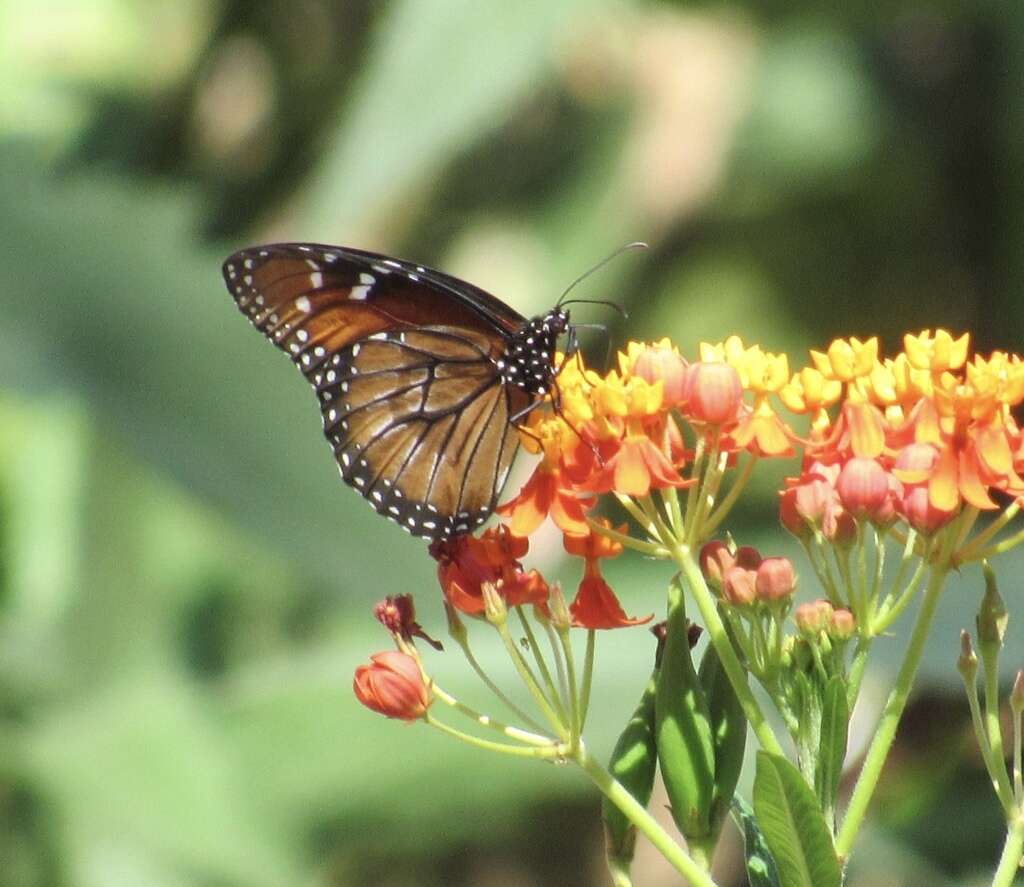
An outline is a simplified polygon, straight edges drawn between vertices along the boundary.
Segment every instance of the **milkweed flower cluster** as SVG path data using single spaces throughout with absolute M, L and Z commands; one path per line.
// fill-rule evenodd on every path
M 452 636 L 483 680 L 515 716 L 518 726 L 506 725 L 453 699 L 428 676 L 413 639 L 428 639 L 409 614 L 386 624 L 401 654 L 415 661 L 422 687 L 406 661 L 374 661 L 356 682 L 359 700 L 387 715 L 439 724 L 430 702 L 443 701 L 484 728 L 503 732 L 503 742 L 487 742 L 444 725 L 447 732 L 492 750 L 579 762 L 611 800 L 605 810 L 612 870 L 627 870 L 637 827 L 693 882 L 702 882 L 744 756 L 736 738 L 751 730 L 763 750 L 779 760 L 783 752 L 747 678 L 760 682 L 795 741 L 800 767 L 840 857 L 848 853 L 896 728 L 880 730 L 876 769 L 871 758 L 841 826 L 836 803 L 847 719 L 856 702 L 868 653 L 915 600 L 923 598 L 918 630 L 925 631 L 948 573 L 990 559 L 1024 540 L 1009 528 L 1024 499 L 1024 435 L 1013 413 L 1024 399 L 1024 363 L 1017 354 L 971 355 L 969 338 L 938 330 L 905 335 L 899 353 L 883 356 L 877 339 L 837 339 L 793 371 L 788 358 L 737 338 L 700 344 L 690 360 L 669 340 L 630 343 L 605 374 L 587 367 L 579 354 L 558 356 L 557 386 L 523 422 L 521 444 L 538 459 L 526 484 L 496 510 L 502 522 L 476 536 L 463 536 L 431 545 Z M 652 824 L 609 788 L 581 739 L 590 701 L 596 631 L 634 627 L 654 617 L 627 615 L 601 565 L 628 549 L 674 564 L 655 672 L 612 758 L 611 773 L 643 807 L 655 769 L 660 769 L 690 854 L 670 850 Z M 778 494 L 778 521 L 803 547 L 818 599 L 797 605 L 796 592 L 807 585 L 792 560 L 736 543 L 724 526 L 760 460 L 793 459 L 793 471 Z M 520 710 L 478 665 L 470 646 L 465 618 L 496 628 L 518 673 L 538 705 L 537 715 Z M 548 521 L 558 529 L 582 576 L 570 603 L 559 584 L 526 567 L 531 537 Z M 709 640 L 699 669 L 691 663 L 694 620 L 698 615 Z M 898 720 L 910 685 L 897 687 L 884 717 Z M 579 669 L 570 638 L 578 630 L 586 631 L 586 653 Z M 921 644 L 914 642 L 900 680 L 912 681 Z M 826 748 L 823 723 L 843 736 L 842 748 Z M 647 761 L 633 771 L 622 761 Z

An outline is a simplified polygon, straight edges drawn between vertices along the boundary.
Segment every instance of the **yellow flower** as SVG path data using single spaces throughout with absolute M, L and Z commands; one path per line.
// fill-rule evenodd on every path
M 965 333 L 958 339 L 954 340 L 949 332 L 943 329 L 937 329 L 933 337 L 928 329 L 915 336 L 909 333 L 904 336 L 904 350 L 912 367 L 936 374 L 958 369 L 963 366 L 966 360 L 969 346 L 969 334 Z
M 815 365 L 825 378 L 832 379 L 845 383 L 850 383 L 861 377 L 868 376 L 878 363 L 878 338 L 873 336 L 864 343 L 852 336 L 849 340 L 837 339 L 832 342 L 825 353 L 812 350 L 810 354 Z

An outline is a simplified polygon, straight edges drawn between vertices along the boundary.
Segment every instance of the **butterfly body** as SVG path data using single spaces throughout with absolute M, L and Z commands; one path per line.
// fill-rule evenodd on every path
M 484 522 L 492 512 L 518 446 L 517 421 L 552 391 L 557 373 L 555 354 L 559 335 L 570 329 L 568 312 L 558 308 L 529 320 L 486 292 L 441 272 L 361 250 L 313 244 L 275 244 L 243 250 L 228 258 L 222 271 L 239 310 L 275 345 L 289 355 L 314 388 L 320 405 L 324 432 L 333 450 L 342 477 L 378 511 L 415 535 L 434 540 L 469 532 Z

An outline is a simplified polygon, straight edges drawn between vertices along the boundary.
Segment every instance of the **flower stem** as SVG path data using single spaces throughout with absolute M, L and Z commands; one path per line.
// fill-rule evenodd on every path
M 580 694 L 580 732 L 584 729 L 589 708 L 592 684 L 596 642 L 596 632 L 593 628 L 587 631 L 587 637 L 582 682 Z
M 555 709 L 541 688 L 528 664 L 522 656 L 508 630 L 507 626 L 504 622 L 496 626 L 508 654 L 521 679 L 535 700 L 551 726 L 562 739 L 567 738 L 567 732 L 563 720 Z
M 783 751 L 748 684 L 742 667 L 719 615 L 716 603 L 693 556 L 690 547 L 677 545 L 673 551 L 674 558 L 687 580 L 687 584 L 701 613 L 705 628 L 734 689 L 745 715 L 762 747 L 773 754 L 782 755 Z
M 977 560 L 975 553 L 991 539 L 1016 516 L 1021 507 L 1019 498 L 1010 505 L 984 529 L 979 532 L 973 539 L 956 554 L 957 561 L 961 563 L 971 560 Z
M 992 887 L 1011 887 L 1019 871 L 1024 850 L 1024 817 L 1018 812 L 1008 823 L 1007 836 L 1003 851 L 996 871 L 993 878 Z
M 656 821 L 646 809 L 580 744 L 574 758 L 587 775 L 610 801 L 615 804 L 676 870 L 687 879 L 691 887 L 717 887 L 710 876 Z
M 899 722 L 909 696 L 932 624 L 940 596 L 950 569 L 947 558 L 933 567 L 906 653 L 905 657 L 887 701 L 850 801 L 836 841 L 836 852 L 841 859 L 848 856 L 864 818 L 896 734 Z
M 432 682 L 431 691 L 434 697 L 453 708 L 485 728 L 496 730 L 511 738 L 529 745 L 540 746 L 550 746 L 553 740 L 549 737 L 536 733 L 532 733 L 506 724 L 481 713 L 460 701 L 442 689 L 436 682 Z
M 656 558 L 665 558 L 669 555 L 667 549 L 660 545 L 635 538 L 607 527 L 588 517 L 587 522 L 589 527 L 596 533 L 607 537 L 627 547 Z
M 574 654 L 572 648 L 569 629 L 568 625 L 557 632 L 562 648 L 562 658 L 564 659 L 567 678 L 567 692 L 569 708 L 570 726 L 570 742 L 574 745 L 579 741 L 582 728 L 579 689 Z
M 728 515 L 731 509 L 747 485 L 758 459 L 757 454 L 751 454 L 745 462 L 739 474 L 732 483 L 728 492 L 711 514 L 705 524 L 704 537 L 710 537 Z
M 526 616 L 521 607 L 515 607 L 516 611 L 524 632 L 527 643 L 532 653 L 542 680 L 547 690 L 547 694 L 560 718 L 565 723 L 565 708 L 561 696 L 552 676 L 539 644 Z M 556 658 L 558 654 L 557 647 L 553 647 L 553 652 Z
M 457 739 L 475 747 L 485 750 L 518 757 L 525 757 L 543 760 L 565 759 L 569 747 L 563 744 L 550 744 L 546 747 L 515 746 L 483 739 L 464 732 L 437 720 L 428 714 L 424 716 L 424 721 L 429 725 Z
M 512 701 L 495 683 L 485 672 L 474 655 L 467 640 L 459 644 L 467 660 L 476 674 L 490 691 L 519 719 L 532 730 L 539 732 L 543 729 L 538 722 L 531 717 Z

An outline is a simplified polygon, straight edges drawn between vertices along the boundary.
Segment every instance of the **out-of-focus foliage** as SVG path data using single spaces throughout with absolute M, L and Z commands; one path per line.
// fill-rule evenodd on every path
M 627 240 L 646 239 L 653 248 L 618 259 L 582 287 L 581 295 L 619 300 L 632 314 L 627 327 L 595 306 L 583 319 L 614 324 L 587 344 L 594 362 L 624 338 L 672 336 L 685 350 L 734 332 L 801 362 L 805 350 L 840 334 L 883 335 L 938 325 L 973 331 L 978 348 L 1022 349 L 1024 180 L 1024 13 L 1015 4 L 889 4 L 884 15 L 799 4 L 450 0 L 148 3 L 141 0 L 0 0 L 0 756 L 0 886 L 474 884 L 499 868 L 511 883 L 600 884 L 598 805 L 574 775 L 466 752 L 420 728 L 402 729 L 359 710 L 347 691 L 353 667 L 386 641 L 368 618 L 368 605 L 386 593 L 414 591 L 429 631 L 444 626 L 423 546 L 378 519 L 338 482 L 305 382 L 239 318 L 218 276 L 222 256 L 259 239 L 316 239 L 405 255 L 473 280 L 528 313 L 548 307 L 571 279 Z M 871 839 L 932 885 L 988 864 L 984 839 L 964 846 L 956 860 L 933 837 L 950 827 L 939 798 L 883 820 Z M 640 631 L 602 639 L 592 743 L 606 753 L 650 669 L 652 642 Z M 970 623 L 979 588 L 953 587 L 931 649 L 929 677 L 952 679 L 956 629 Z M 636 561 L 609 570 L 631 613 L 658 609 L 666 576 Z M 764 479 L 745 514 L 749 542 L 783 553 L 773 517 L 775 478 Z M 445 685 L 474 697 L 464 669 L 449 655 L 434 658 Z M 916 767 L 893 767 L 912 783 L 923 758 L 952 756 L 925 742 L 904 751 Z M 557 573 L 558 539 L 537 560 Z M 1024 649 L 1011 621 L 1012 667 Z

